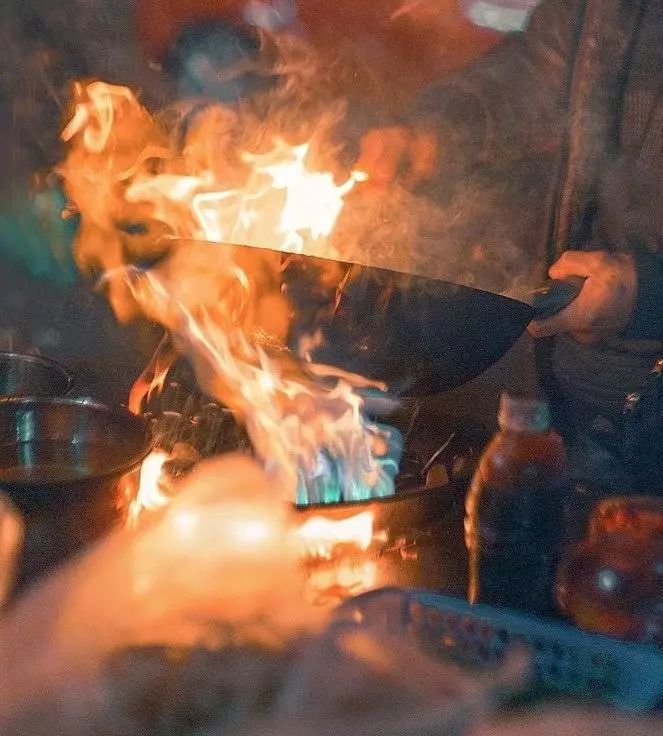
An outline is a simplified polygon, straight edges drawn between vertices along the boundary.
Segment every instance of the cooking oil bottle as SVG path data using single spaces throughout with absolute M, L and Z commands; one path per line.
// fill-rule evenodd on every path
M 556 568 L 561 558 L 564 541 L 564 522 L 570 487 L 563 441 L 551 426 L 551 417 L 548 405 L 541 401 L 502 395 L 498 419 L 500 429 L 486 449 L 481 459 L 466 499 L 465 537 L 469 555 L 469 600 L 474 603 L 479 602 L 547 615 L 554 612 L 554 589 Z

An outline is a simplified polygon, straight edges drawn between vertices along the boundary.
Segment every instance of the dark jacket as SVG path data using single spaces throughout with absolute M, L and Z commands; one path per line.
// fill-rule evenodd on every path
M 470 277 L 483 287 L 505 290 L 544 279 L 548 268 L 564 250 L 597 248 L 635 253 L 638 272 L 638 297 L 631 323 L 620 337 L 592 346 L 580 345 L 568 336 L 538 343 L 540 380 L 552 403 L 557 423 L 582 463 L 592 454 L 585 473 L 590 479 L 603 474 L 608 479 L 645 492 L 661 485 L 663 466 L 663 377 L 653 378 L 652 367 L 663 354 L 663 0 L 544 0 L 533 16 L 527 32 L 509 37 L 501 46 L 467 70 L 426 93 L 410 123 L 436 129 L 443 154 L 439 177 L 431 194 L 458 212 L 451 225 L 429 234 L 427 260 L 445 262 L 441 272 L 468 282 L 458 265 L 471 259 Z M 635 414 L 623 411 L 635 396 Z
M 566 397 L 568 423 L 620 415 L 626 394 L 641 388 L 663 346 L 663 0 L 545 0 L 534 14 L 527 32 L 514 36 L 463 73 L 426 92 L 413 124 L 435 127 L 444 156 L 435 193 L 442 201 L 457 201 L 460 215 L 455 223 L 466 252 L 478 252 L 496 282 L 485 286 L 507 290 L 528 275 L 535 281 L 544 279 L 547 269 L 565 249 L 600 248 L 635 252 L 638 266 L 639 292 L 633 320 L 621 338 L 589 348 L 563 338 L 550 345 L 542 364 L 547 385 L 555 397 Z M 429 249 L 428 258 L 445 258 L 449 233 L 438 232 L 439 247 Z

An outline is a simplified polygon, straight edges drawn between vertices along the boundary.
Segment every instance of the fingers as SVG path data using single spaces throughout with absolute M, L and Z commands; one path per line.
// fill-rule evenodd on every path
M 578 307 L 578 299 L 563 310 L 557 314 L 543 321 L 534 321 L 529 324 L 528 330 L 531 335 L 536 338 L 540 338 L 551 337 L 563 333 L 572 333 L 576 331 L 581 332 L 585 326 L 586 320 L 582 306 Z
M 573 335 L 579 343 L 592 343 L 621 332 L 630 318 L 637 293 L 637 274 L 633 257 L 629 254 L 612 254 L 605 251 L 567 251 L 549 270 L 550 276 L 557 279 L 573 276 L 585 278 L 584 285 L 579 295 L 568 307 L 549 319 L 531 324 L 527 329 L 534 337 L 548 337 L 565 333 Z
M 602 251 L 565 251 L 558 261 L 549 269 L 549 274 L 551 278 L 560 279 L 572 276 L 589 277 L 605 269 L 607 258 L 606 254 Z

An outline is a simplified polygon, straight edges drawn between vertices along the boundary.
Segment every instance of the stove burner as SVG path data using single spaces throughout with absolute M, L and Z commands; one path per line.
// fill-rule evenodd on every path
M 206 397 L 197 387 L 193 371 L 185 360 L 175 364 L 169 373 L 162 392 L 151 397 L 144 408 L 144 414 L 151 422 L 157 446 L 174 454 L 168 466 L 169 475 L 175 477 L 185 474 L 198 460 L 228 452 L 253 452 L 250 440 L 243 427 L 238 424 L 230 410 Z M 406 442 L 396 483 L 396 493 L 406 493 L 427 488 L 438 488 L 453 484 L 467 485 L 489 437 L 488 432 L 454 418 L 422 410 L 417 403 L 409 403 L 385 421 L 401 431 Z

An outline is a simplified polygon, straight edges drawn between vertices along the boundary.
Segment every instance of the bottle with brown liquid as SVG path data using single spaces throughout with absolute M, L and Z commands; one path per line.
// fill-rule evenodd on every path
M 498 420 L 500 429 L 483 454 L 466 499 L 465 537 L 469 555 L 469 600 L 474 603 L 479 602 L 547 615 L 555 611 L 554 581 L 564 542 L 564 519 L 570 485 L 567 472 L 566 455 L 562 439 L 552 428 L 549 406 L 544 402 L 502 395 Z

